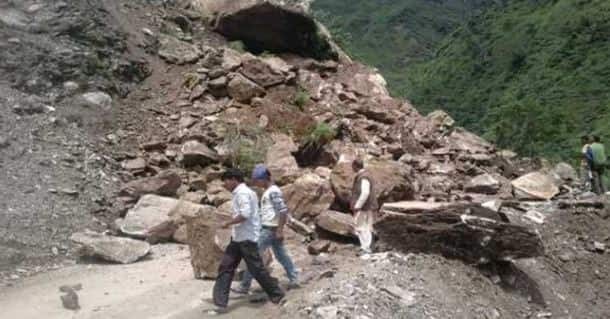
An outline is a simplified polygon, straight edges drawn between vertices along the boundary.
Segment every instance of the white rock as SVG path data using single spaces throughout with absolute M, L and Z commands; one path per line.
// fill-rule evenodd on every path
M 82 246 L 80 251 L 84 256 L 100 258 L 108 261 L 126 264 L 135 262 L 145 256 L 150 252 L 150 245 L 145 242 L 133 239 L 109 236 L 97 233 L 89 232 L 84 232 L 80 233 L 76 233 L 71 236 L 71 240 Z
M 99 107 L 105 110 L 110 110 L 112 106 L 113 101 L 111 96 L 106 93 L 99 91 L 95 92 L 89 92 L 82 95 L 82 97 L 88 106 L 93 107 Z

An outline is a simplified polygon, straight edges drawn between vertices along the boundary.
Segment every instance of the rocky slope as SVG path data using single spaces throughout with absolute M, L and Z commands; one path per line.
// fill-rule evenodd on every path
M 193 244 L 192 219 L 209 220 L 221 218 L 231 195 L 220 186 L 219 177 L 224 167 L 235 166 L 248 170 L 256 163 L 265 162 L 285 193 L 294 218 L 333 242 L 313 242 L 310 252 L 330 251 L 329 256 L 313 258 L 305 267 L 307 287 L 285 310 L 285 316 L 333 318 L 332 314 L 348 318 L 376 313 L 399 317 L 431 315 L 441 317 L 457 309 L 467 318 L 554 316 L 602 318 L 608 312 L 602 305 L 607 301 L 608 255 L 605 251 L 608 225 L 605 203 L 601 200 L 573 204 L 579 192 L 570 166 L 547 167 L 517 158 L 509 152 L 501 151 L 479 137 L 456 126 L 448 115 L 438 111 L 424 118 L 409 102 L 390 97 L 383 78 L 373 69 L 345 59 L 307 14 L 274 4 L 254 3 L 227 9 L 220 14 L 198 11 L 202 2 L 179 1 L 166 5 L 120 1 L 106 10 L 122 29 L 126 45 L 125 55 L 143 53 L 151 74 L 111 108 L 112 125 L 103 126 L 103 109 L 84 108 L 90 123 L 55 127 L 46 125 L 54 117 L 60 122 L 70 117 L 59 109 L 76 112 L 81 94 L 57 100 L 56 107 L 41 106 L 42 112 L 30 115 L 22 108 L 8 108 L 5 114 L 19 118 L 26 133 L 37 123 L 66 141 L 55 150 L 61 155 L 38 173 L 53 183 L 67 181 L 54 187 L 31 182 L 31 168 L 50 152 L 41 145 L 56 145 L 29 134 L 37 153 L 25 151 L 6 164 L 16 178 L 2 180 L 7 197 L 21 187 L 33 189 L 11 199 L 7 224 L 21 226 L 19 233 L 3 228 L 5 238 L 19 234 L 24 247 L 3 239 L 12 257 L 31 251 L 28 262 L 42 257 L 56 237 L 57 253 L 73 255 L 67 236 L 96 224 L 99 231 L 107 227 L 112 237 L 79 233 L 71 238 L 87 248 L 82 253 L 121 262 L 132 262 L 146 255 L 150 248 L 141 241 L 145 236 L 152 243 L 167 241 L 190 242 L 195 256 L 199 249 L 211 252 L 193 259 L 197 278 L 209 274 L 210 256 L 219 251 L 215 239 L 223 236 L 203 222 L 200 240 L 208 243 L 199 247 Z M 355 258 L 346 206 L 352 175 L 350 163 L 356 156 L 363 157 L 377 180 L 381 202 L 411 201 L 386 205 L 387 215 L 427 216 L 429 204 L 484 203 L 495 210 L 482 217 L 463 210 L 452 214 L 459 217 L 449 228 L 473 230 L 471 220 L 479 221 L 478 227 L 519 227 L 545 244 L 546 251 L 535 250 L 535 260 L 481 260 L 472 265 L 443 258 L 457 255 L 424 247 L 407 257 L 377 257 L 385 266 L 377 267 L 368 260 Z M 72 214 L 41 214 L 18 203 L 32 203 L 28 195 L 38 200 L 36 207 L 69 207 Z M 247 33 L 231 26 L 269 16 L 284 17 L 262 25 L 252 23 Z M 319 44 L 312 51 L 290 52 L 295 42 Z M 406 247 L 384 239 L 378 248 L 408 252 Z M 39 230 L 29 227 L 36 220 L 58 237 L 39 236 Z M 454 249 L 456 244 L 439 235 L 439 247 Z M 65 153 L 84 157 L 84 161 L 62 160 Z M 353 297 L 360 301 L 355 307 L 337 302 Z M 115 240 L 118 251 L 106 251 L 106 240 Z M 460 249 L 471 251 L 470 245 L 484 245 L 474 238 Z M 275 37 L 253 40 L 252 35 L 272 33 Z M 10 105 L 27 100 L 25 96 L 15 95 Z M 416 269 L 407 276 L 398 276 L 404 267 Z M 22 145 L 11 139 L 7 153 Z M 541 201 L 559 196 L 567 203 Z M 83 139 L 81 144 L 69 143 L 76 135 Z M 370 298 L 381 288 L 384 298 Z M 20 261 L 13 257 L 7 268 L 12 268 Z M 465 303 L 460 300 L 475 296 L 479 300 Z M 442 302 L 428 297 L 439 295 L 447 299 Z M 274 53 L 259 49 L 267 45 Z M 543 172 L 522 176 L 541 168 Z M 395 313 L 405 305 L 414 307 Z M 131 242 L 114 236 L 132 237 Z M 97 222 L 90 223 L 92 210 Z M 80 153 L 65 151 L 75 147 Z

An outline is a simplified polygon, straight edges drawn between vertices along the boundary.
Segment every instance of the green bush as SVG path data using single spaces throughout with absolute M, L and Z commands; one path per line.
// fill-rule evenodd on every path
M 304 144 L 321 146 L 329 143 L 336 138 L 337 132 L 335 128 L 326 123 L 318 123 L 318 124 L 311 126 L 307 134 L 303 138 Z
M 269 140 L 262 129 L 254 126 L 243 129 L 238 127 L 229 130 L 226 136 L 224 145 L 228 148 L 228 164 L 232 167 L 238 168 L 245 172 L 250 172 L 256 164 L 264 163 L 269 144 Z
M 293 99 L 293 100 L 292 104 L 296 106 L 300 111 L 304 111 L 304 109 L 307 104 L 310 100 L 310 96 L 308 92 L 304 89 L 303 88 L 299 88 Z

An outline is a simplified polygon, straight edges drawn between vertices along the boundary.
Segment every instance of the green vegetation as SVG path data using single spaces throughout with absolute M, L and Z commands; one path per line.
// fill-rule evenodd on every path
M 292 103 L 295 106 L 301 111 L 304 111 L 304 108 L 310 100 L 310 96 L 308 92 L 303 88 L 299 88 L 294 97 Z
M 245 129 L 238 127 L 231 129 L 227 134 L 225 140 L 225 145 L 227 149 L 227 158 L 231 166 L 240 169 L 245 172 L 250 172 L 254 168 L 256 164 L 263 163 L 270 143 L 268 136 L 266 136 L 263 130 L 254 126 L 252 126 Z
M 309 129 L 307 134 L 303 136 L 303 144 L 314 145 L 322 146 L 331 142 L 336 137 L 337 133 L 333 127 L 326 123 L 317 123 L 319 124 L 312 125 Z
M 610 138 L 610 2 L 605 0 L 561 0 L 532 2 L 525 0 L 514 0 L 508 6 L 492 10 L 464 26 L 447 39 L 439 49 L 436 58 L 416 68 L 414 73 L 415 83 L 410 93 L 411 100 L 423 111 L 441 108 L 450 112 L 460 124 L 482 134 L 502 147 L 510 148 L 523 155 L 541 155 L 554 159 L 571 159 L 577 156 L 580 135 L 590 131 Z
M 610 140 L 610 16 L 610 0 L 512 0 L 508 1 L 406 0 L 389 1 L 357 0 L 351 1 L 315 0 L 313 8 L 318 18 L 327 25 L 339 43 L 355 58 L 379 68 L 388 81 L 391 92 L 395 95 L 408 97 L 423 114 L 439 108 L 449 112 L 459 124 L 482 135 L 501 147 L 513 149 L 523 156 L 544 156 L 554 160 L 571 160 L 578 156 L 579 138 L 583 133 L 597 133 Z
M 379 68 L 388 81 L 390 91 L 396 96 L 407 96 L 412 80 L 410 68 L 413 64 L 427 60 L 433 56 L 435 47 L 450 33 L 480 9 L 485 4 L 495 0 L 444 0 L 440 1 L 422 0 L 354 0 L 348 1 L 326 0 L 315 0 L 312 7 L 314 16 L 328 28 L 336 42 L 353 58 Z

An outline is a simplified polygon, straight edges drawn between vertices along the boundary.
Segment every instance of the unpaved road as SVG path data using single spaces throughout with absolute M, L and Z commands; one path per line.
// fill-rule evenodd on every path
M 202 281 L 193 279 L 189 258 L 188 247 L 177 245 L 159 245 L 153 247 L 153 254 L 149 259 L 130 265 L 82 264 L 29 278 L 12 287 L 4 288 L 0 292 L 0 309 L 2 309 L 2 318 L 37 319 L 64 319 L 68 318 L 81 319 L 121 319 L 126 318 L 175 319 L 208 318 L 204 310 L 212 308 L 210 301 L 213 281 Z M 270 306 L 250 303 L 247 299 L 231 300 L 232 311 L 222 318 L 260 318 L 269 313 Z M 81 310 L 71 311 L 63 308 L 60 298 L 59 286 L 72 285 L 82 283 L 82 290 L 78 291 Z

